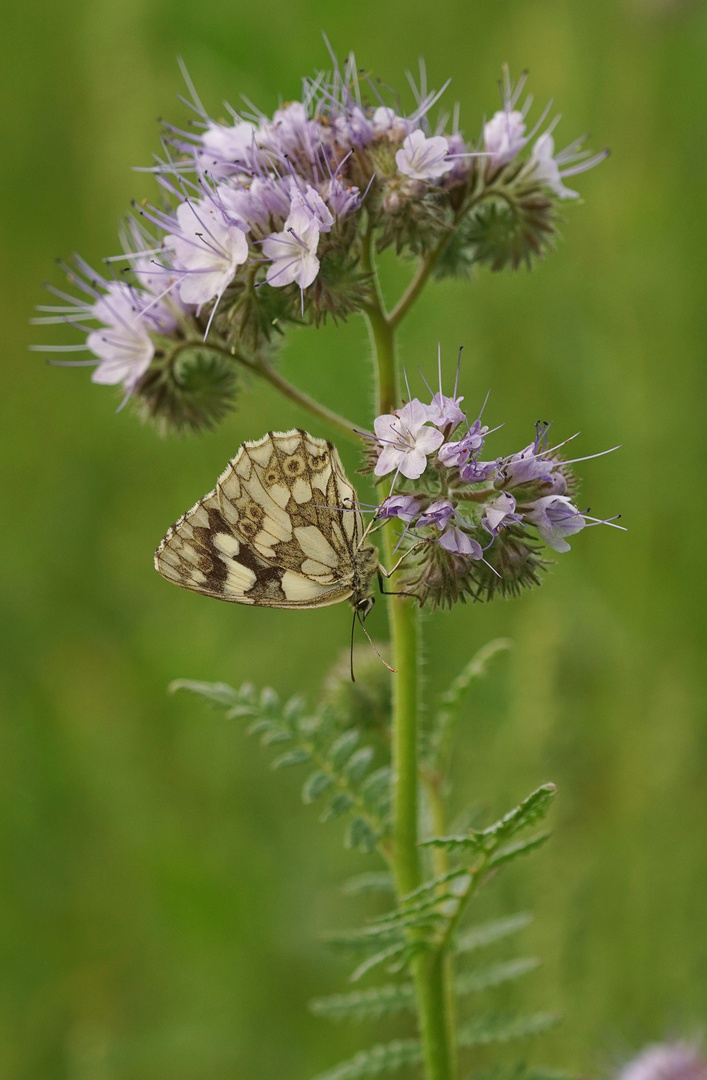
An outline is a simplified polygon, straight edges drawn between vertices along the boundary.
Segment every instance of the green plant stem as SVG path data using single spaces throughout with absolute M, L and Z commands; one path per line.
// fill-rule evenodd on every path
M 449 239 L 452 230 L 444 234 L 437 245 L 420 263 L 414 277 L 403 295 L 388 316 L 390 327 L 395 328 L 405 316 L 417 299 L 434 269 Z
M 411 598 L 391 595 L 387 597 L 393 663 L 396 673 L 393 677 L 393 706 L 392 729 L 393 753 L 393 814 L 392 867 L 399 898 L 414 890 L 422 882 L 418 841 L 418 799 L 419 777 L 418 748 L 419 686 L 419 613 Z M 454 1071 L 447 996 L 448 972 L 444 953 L 421 951 L 414 955 L 412 964 L 419 1014 L 419 1024 L 425 1064 L 426 1080 L 453 1080 Z M 392 411 L 398 405 L 396 352 L 394 328 L 385 312 L 372 258 L 372 233 L 370 229 L 364 242 L 363 262 L 372 276 L 374 300 L 365 308 L 377 371 L 377 415 Z M 394 540 L 390 530 L 383 530 L 384 555 L 388 566 L 392 565 Z
M 456 1038 L 457 1016 L 457 1000 L 455 984 L 455 960 L 453 952 L 448 949 L 439 953 L 442 964 L 442 976 L 448 1038 L 452 1063 L 452 1076 L 457 1074 L 457 1049 Z M 438 836 L 444 836 L 447 832 L 446 811 L 444 797 L 445 776 L 439 772 L 432 772 L 422 769 L 421 774 L 425 788 L 433 833 Z M 433 873 L 437 878 L 445 875 L 449 869 L 449 861 L 447 851 L 442 847 L 432 849 L 431 857 Z
M 207 344 L 208 349 L 215 351 L 235 361 L 254 374 L 268 382 L 284 396 L 336 430 L 350 441 L 361 444 L 352 422 L 319 402 L 291 383 L 272 367 L 264 362 L 255 362 L 227 345 L 219 345 L 210 339 Z M 176 353 L 189 348 L 205 347 L 203 342 L 189 341 L 180 346 Z

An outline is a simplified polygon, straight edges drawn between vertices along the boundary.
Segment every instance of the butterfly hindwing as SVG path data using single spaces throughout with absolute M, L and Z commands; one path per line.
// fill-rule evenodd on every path
M 169 530 L 156 553 L 155 567 L 163 576 L 185 588 L 227 601 L 273 607 L 306 608 L 321 607 L 366 594 L 378 561 L 370 544 L 362 546 L 363 528 L 354 490 L 347 479 L 336 449 L 329 443 L 298 429 L 284 433 L 271 433 L 254 442 L 244 443 L 219 479 L 214 490 L 204 497 Z

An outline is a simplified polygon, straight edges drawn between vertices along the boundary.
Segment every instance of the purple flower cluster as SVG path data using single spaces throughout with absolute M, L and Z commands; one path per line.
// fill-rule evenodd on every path
M 391 490 L 375 512 L 380 519 L 398 518 L 404 527 L 400 542 L 406 548 L 417 547 L 411 558 L 416 567 L 405 586 L 436 603 L 452 602 L 470 592 L 477 598 L 486 598 L 497 590 L 514 592 L 520 585 L 535 583 L 542 561 L 538 555 L 537 538 L 557 552 L 569 551 L 568 539 L 590 524 L 600 523 L 578 509 L 573 499 L 575 483 L 570 461 L 563 459 L 560 446 L 550 446 L 548 424 L 537 424 L 534 440 L 520 452 L 486 461 L 484 451 L 489 429 L 478 416 L 471 423 L 461 409 L 462 397 L 444 395 L 441 386 L 428 405 L 414 398 L 397 411 L 375 418 L 373 473 L 380 478 L 393 474 Z
M 587 156 L 576 143 L 555 155 L 552 133 L 555 121 L 544 127 L 545 113 L 529 132 L 525 123 L 530 101 L 518 106 L 525 79 L 512 88 L 506 73 L 502 108 L 485 124 L 477 144 L 465 139 L 454 122 L 449 130 L 446 115 L 434 122 L 430 116 L 444 90 L 428 91 L 423 67 L 414 109 L 407 113 L 383 100 L 374 81 L 361 82 L 353 55 L 341 69 L 332 55 L 333 71 L 304 80 L 302 98 L 279 107 L 271 117 L 253 110 L 217 120 L 209 116 L 185 72 L 196 116 L 191 130 L 166 129 L 167 156 L 152 168 L 168 200 L 159 208 L 142 204 L 125 230 L 123 260 L 131 271 L 132 285 L 99 276 L 79 260 L 69 275 L 83 293 L 81 300 L 59 293 L 66 305 L 44 309 L 43 322 L 67 322 L 87 333 L 81 345 L 57 347 L 89 351 L 96 382 L 121 384 L 129 394 L 138 385 L 158 352 L 167 353 L 187 337 L 206 339 L 210 331 L 254 356 L 267 347 L 274 329 L 305 315 L 315 322 L 361 310 L 370 298 L 370 275 L 363 264 L 364 234 L 372 233 L 378 250 L 394 243 L 399 252 L 423 256 L 473 224 L 484 200 L 517 199 L 521 218 L 525 199 L 537 217 L 537 192 L 551 208 L 552 200 L 575 196 L 562 183 L 563 177 L 592 167 L 605 155 Z M 461 438 L 455 465 L 470 483 L 477 467 L 472 434 Z M 465 256 L 492 264 L 481 236 L 465 241 Z M 96 331 L 84 324 L 92 319 L 100 325 Z

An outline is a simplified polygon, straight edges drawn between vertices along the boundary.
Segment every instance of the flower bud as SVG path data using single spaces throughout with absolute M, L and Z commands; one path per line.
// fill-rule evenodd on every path
M 237 384 L 234 364 L 225 357 L 209 350 L 206 346 L 181 350 L 177 348 L 170 354 L 160 354 L 136 386 L 132 399 L 134 408 L 142 419 L 153 421 L 162 435 L 172 431 L 178 434 L 200 431 L 214 427 L 234 406 Z

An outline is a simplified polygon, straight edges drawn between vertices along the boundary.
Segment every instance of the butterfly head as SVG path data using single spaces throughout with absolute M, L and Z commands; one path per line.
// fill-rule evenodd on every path
M 364 621 L 372 609 L 375 603 L 375 597 L 368 595 L 357 599 L 354 601 L 354 609 L 361 622 Z

